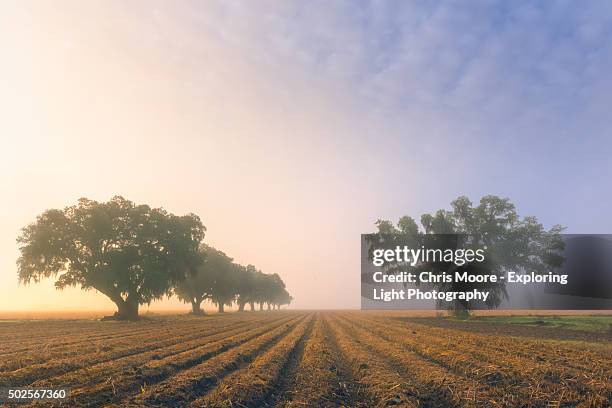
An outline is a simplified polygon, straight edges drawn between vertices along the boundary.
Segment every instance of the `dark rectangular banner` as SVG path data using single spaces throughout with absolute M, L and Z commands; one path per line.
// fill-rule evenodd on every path
M 612 235 L 598 235 L 561 234 L 544 236 L 528 241 L 519 237 L 510 237 L 491 239 L 486 236 L 455 234 L 366 234 L 361 236 L 361 309 L 448 310 L 516 309 L 551 310 L 601 310 L 612 309 Z

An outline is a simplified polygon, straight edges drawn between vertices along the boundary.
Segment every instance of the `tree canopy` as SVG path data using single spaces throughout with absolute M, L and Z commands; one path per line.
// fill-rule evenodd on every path
M 205 228 L 196 214 L 176 216 L 160 208 L 152 208 L 147 205 L 137 205 L 119 195 L 106 202 L 99 202 L 83 198 L 75 205 L 60 209 L 47 210 L 38 217 L 35 222 L 25 227 L 17 240 L 21 255 L 17 261 L 19 280 L 23 283 L 38 282 L 41 278 L 56 277 L 55 287 L 60 289 L 70 286 L 79 286 L 84 289 L 95 289 L 109 297 L 118 307 L 116 318 L 135 319 L 138 315 L 138 306 L 170 294 L 174 285 L 194 273 L 203 260 L 198 249 L 205 233 Z
M 560 235 L 564 228 L 558 224 L 547 230 L 532 216 L 520 218 L 509 199 L 489 195 L 482 198 L 476 207 L 467 197 L 461 196 L 452 202 L 450 211 L 441 209 L 432 214 L 425 214 L 420 217 L 420 227 L 414 219 L 408 216 L 401 217 L 395 226 L 391 221 L 379 219 L 376 223 L 378 232 L 369 239 L 377 239 L 377 245 L 389 247 L 400 245 L 435 247 L 487 247 L 487 258 L 483 264 L 470 263 L 461 267 L 471 274 L 495 274 L 499 276 L 510 270 L 543 273 L 562 264 L 563 260 L 556 252 L 564 246 Z M 478 283 L 478 288 L 491 291 L 485 306 L 496 309 L 507 295 L 504 279 L 497 282 Z M 454 263 L 444 262 L 429 262 L 414 266 L 414 270 L 429 271 L 436 273 L 448 272 L 458 267 Z M 449 283 L 441 282 L 435 284 L 438 289 L 446 291 L 463 291 L 465 283 L 459 283 L 454 281 Z M 471 310 L 474 305 L 463 300 L 458 300 L 450 307 L 459 313 Z M 386 269 L 389 274 L 410 268 L 405 265 L 392 264 Z M 476 284 L 469 284 L 473 289 Z
M 224 312 L 224 307 L 232 305 L 238 293 L 239 277 L 240 266 L 234 263 L 232 258 L 229 257 L 224 253 L 209 246 L 207 254 L 208 258 L 200 271 L 206 274 L 209 274 L 212 285 L 210 299 L 212 303 L 216 304 L 220 313 Z
M 247 303 L 252 304 L 252 309 L 254 309 L 253 303 L 255 302 L 255 298 L 257 294 L 257 288 L 256 284 L 257 278 L 257 274 L 260 273 L 254 265 L 249 264 L 245 267 L 241 265 L 239 272 L 239 281 L 237 290 L 238 296 L 237 302 L 239 307 L 239 311 L 243 311 L 245 306 Z

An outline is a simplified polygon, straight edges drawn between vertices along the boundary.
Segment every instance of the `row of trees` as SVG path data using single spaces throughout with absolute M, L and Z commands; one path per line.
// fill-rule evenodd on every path
M 175 292 L 180 299 L 192 305 L 192 314 L 202 314 L 201 305 L 204 300 L 209 300 L 218 307 L 220 313 L 224 312 L 224 307 L 237 303 L 239 311 L 244 311 L 245 305 L 249 304 L 251 311 L 255 311 L 255 303 L 259 304 L 261 311 L 265 303 L 268 309 L 278 308 L 282 305 L 291 303 L 292 298 L 286 289 L 284 283 L 278 274 L 265 274 L 252 265 L 244 266 L 233 262 L 232 258 L 228 257 L 225 253 L 210 246 L 202 245 L 202 252 L 204 261 L 195 274 L 188 277 L 176 285 Z
M 147 205 L 137 205 L 119 195 L 106 202 L 99 202 L 83 198 L 75 205 L 61 209 L 51 209 L 38 216 L 35 222 L 25 227 L 17 240 L 21 254 L 17 262 L 19 281 L 26 284 L 39 281 L 44 278 L 56 277 L 55 285 L 59 290 L 69 286 L 79 286 L 85 290 L 95 289 L 104 294 L 117 305 L 116 319 L 138 319 L 138 306 L 176 293 L 181 299 L 192 303 L 194 312 L 199 313 L 201 302 L 208 299 L 218 305 L 220 310 L 236 301 L 242 311 L 247 302 L 254 308 L 254 303 L 278 306 L 289 303 L 291 298 L 279 276 L 264 274 L 251 265 L 244 267 L 236 264 L 222 252 L 202 244 L 206 230 L 197 214 L 177 216 L 159 208 L 152 208 Z

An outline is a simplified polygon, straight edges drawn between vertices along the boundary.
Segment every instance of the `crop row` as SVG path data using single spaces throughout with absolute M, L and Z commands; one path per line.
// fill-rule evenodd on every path
M 41 368 L 50 369 L 54 366 L 63 366 L 69 369 L 74 369 L 85 360 L 89 363 L 97 363 L 122 356 L 141 352 L 163 343 L 164 339 L 171 342 L 175 339 L 184 341 L 201 336 L 202 331 L 208 334 L 224 331 L 239 325 L 248 325 L 254 323 L 250 321 L 242 321 L 229 319 L 216 324 L 194 323 L 177 327 L 158 328 L 149 327 L 136 333 L 125 335 L 118 335 L 103 340 L 91 339 L 85 333 L 78 341 L 58 342 L 50 347 L 41 345 L 37 348 L 33 345 L 34 350 L 27 350 L 19 352 L 14 352 L 13 356 L 5 356 L 0 358 L 0 372 L 7 376 L 7 372 L 23 368 L 22 373 L 31 372 Z M 15 359 L 14 355 L 19 355 L 20 359 Z M 74 350 L 78 350 L 76 356 Z
M 386 341 L 397 346 L 404 354 L 411 353 L 418 359 L 426 361 L 456 375 L 479 385 L 479 390 L 486 389 L 488 394 L 505 396 L 510 395 L 517 396 L 523 401 L 530 401 L 535 406 L 561 402 L 574 405 L 586 402 L 592 402 L 596 405 L 602 404 L 612 397 L 609 374 L 603 374 L 596 370 L 585 370 L 578 371 L 574 368 L 552 364 L 545 359 L 540 362 L 513 356 L 513 339 L 495 338 L 491 341 L 506 341 L 505 353 L 493 352 L 488 347 L 476 346 L 470 341 L 470 336 L 461 336 L 465 333 L 448 333 L 444 336 L 416 330 L 410 327 L 398 328 L 387 322 L 377 322 L 371 319 L 350 318 L 343 316 L 345 322 L 355 324 L 355 331 L 363 331 L 362 337 L 369 335 L 377 338 L 379 342 Z M 534 344 L 533 353 L 542 353 L 543 344 Z M 573 358 L 581 358 L 575 352 Z
M 277 326 L 272 329 L 267 328 L 248 340 L 225 348 L 210 358 L 188 368 L 177 372 L 171 377 L 154 385 L 148 384 L 141 389 L 141 393 L 121 401 L 118 406 L 131 406 L 135 407 L 146 405 L 169 406 L 185 406 L 190 402 L 202 396 L 211 390 L 227 375 L 247 365 L 287 335 L 303 325 L 307 315 L 300 315 L 289 322 Z
M 208 325 L 214 326 L 229 320 L 249 320 L 249 317 L 240 315 L 235 317 L 230 315 L 226 318 L 221 318 L 217 315 L 213 315 L 203 320 L 197 319 L 143 321 L 137 323 L 129 322 L 111 322 L 107 323 L 93 322 L 79 322 L 65 321 L 51 327 L 45 322 L 23 323 L 19 326 L 11 328 L 3 326 L 3 330 L 9 338 L 2 342 L 3 346 L 0 352 L 0 361 L 12 356 L 16 353 L 31 353 L 40 352 L 41 348 L 45 348 L 49 351 L 61 348 L 81 346 L 85 344 L 116 339 L 124 339 L 134 335 L 146 333 L 153 330 L 157 332 L 167 332 L 188 327 L 200 327 Z
M 612 400 L 609 345 L 580 342 L 478 334 L 447 328 L 433 328 L 413 321 L 407 322 L 386 314 L 342 312 L 328 313 L 283 312 L 271 314 L 236 314 L 219 318 L 179 320 L 173 326 L 161 324 L 157 332 L 154 325 L 141 325 L 122 341 L 117 336 L 105 341 L 113 349 L 94 352 L 90 347 L 82 355 L 69 355 L 69 346 L 47 362 L 4 372 L 1 383 L 13 386 L 25 385 L 38 388 L 72 388 L 69 406 L 141 407 L 145 406 L 210 407 L 278 407 L 321 406 L 381 407 L 392 405 L 411 407 L 537 407 L 556 406 L 609 407 Z M 114 334 L 123 332 L 124 327 L 118 327 Z

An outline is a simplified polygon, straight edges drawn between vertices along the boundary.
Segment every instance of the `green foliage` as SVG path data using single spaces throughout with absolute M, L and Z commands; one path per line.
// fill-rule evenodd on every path
M 275 297 L 274 302 L 275 304 L 279 306 L 286 305 L 290 304 L 293 299 L 293 298 L 285 288 L 282 288 Z
M 239 272 L 238 285 L 237 289 L 239 310 L 244 310 L 245 304 L 255 301 L 256 289 L 256 278 L 258 271 L 255 266 L 249 264 L 245 267 L 240 265 Z
M 563 260 L 557 250 L 564 248 L 560 235 L 564 228 L 557 225 L 546 231 L 535 217 L 525 217 L 521 219 L 516 212 L 515 207 L 508 199 L 504 199 L 491 195 L 482 197 L 476 208 L 467 197 L 461 196 L 452 202 L 450 211 L 441 209 L 432 214 L 421 215 L 421 229 L 411 217 L 405 216 L 400 219 L 396 226 L 388 220 L 378 220 L 376 224 L 378 232 L 373 239 L 377 239 L 379 244 L 390 249 L 400 244 L 417 248 L 424 244 L 429 248 L 487 248 L 487 257 L 485 263 L 468 265 L 462 268 L 472 274 L 495 274 L 499 276 L 510 270 L 544 273 L 562 264 Z M 504 279 L 495 283 L 478 284 L 478 289 L 491 291 L 486 305 L 490 308 L 498 307 L 502 300 L 507 297 Z M 440 262 L 431 262 L 414 267 L 415 271 L 451 272 L 458 267 L 452 263 Z M 439 283 L 435 286 L 441 291 L 458 291 L 465 290 L 461 283 L 454 282 L 448 283 Z M 459 313 L 470 310 L 473 305 L 465 301 L 459 300 L 450 307 Z M 406 265 L 392 265 L 387 268 L 388 274 L 409 269 Z M 472 289 L 477 285 L 470 284 Z
M 230 306 L 236 301 L 239 306 L 239 310 L 244 310 L 244 305 L 251 302 L 266 303 L 273 305 L 290 304 L 291 297 L 286 290 L 284 283 L 278 274 L 269 275 L 259 271 L 254 265 L 243 266 L 233 262 L 231 258 L 221 251 L 207 245 L 202 245 L 200 251 L 204 261 L 197 269 L 196 273 L 176 285 L 175 292 L 179 299 L 192 304 L 194 314 L 201 313 L 200 308 L 201 301 L 208 300 L 218 307 L 220 312 L 224 312 L 224 306 Z
M 258 272 L 255 276 L 255 292 L 252 299 L 256 302 L 261 304 L 266 303 L 269 305 L 275 305 L 279 306 L 283 304 L 289 304 L 291 300 L 287 298 L 284 294 L 286 291 L 284 283 L 278 274 L 269 275 Z
M 176 216 L 162 209 L 136 204 L 117 195 L 107 202 L 98 202 L 83 198 L 75 205 L 61 209 L 51 209 L 38 216 L 35 222 L 25 227 L 17 240 L 21 254 L 17 262 L 19 281 L 26 284 L 50 277 L 56 278 L 55 285 L 59 290 L 69 286 L 80 286 L 83 290 L 95 289 L 109 297 L 118 307 L 117 318 L 134 319 L 138 317 L 138 306 L 175 293 L 181 300 L 192 303 L 194 313 L 201 313 L 200 304 L 207 299 L 218 306 L 220 312 L 237 300 L 243 310 L 244 304 L 257 301 L 275 305 L 288 304 L 291 299 L 279 275 L 266 275 L 251 265 L 245 267 L 237 264 L 223 252 L 200 242 L 204 239 L 205 229 L 197 215 Z
M 60 210 L 51 209 L 38 216 L 36 221 L 24 228 L 17 241 L 21 255 L 17 261 L 19 280 L 24 283 L 37 282 L 42 278 L 57 277 L 55 286 L 59 289 L 69 286 L 79 286 L 84 289 L 94 288 L 109 297 L 119 308 L 119 318 L 134 318 L 139 304 L 148 303 L 170 293 L 173 286 L 195 271 L 202 260 L 198 247 L 204 237 L 205 229 L 197 215 L 176 216 L 160 208 L 152 208 L 146 205 L 137 205 L 119 196 L 115 196 L 110 201 L 102 203 L 83 198 L 75 205 Z
M 233 259 L 229 257 L 224 253 L 213 249 L 208 253 L 210 257 L 204 265 L 211 277 L 212 283 L 210 300 L 219 306 L 220 311 L 223 311 L 223 305 L 231 306 L 238 293 L 239 275 L 239 265 L 233 263 Z
M 526 316 L 517 315 L 515 316 L 505 316 L 476 316 L 471 318 L 470 321 L 483 322 L 499 324 L 509 324 L 527 326 L 535 326 L 594 332 L 606 333 L 612 331 L 612 316 L 608 315 L 602 315 L 548 316 L 549 315 L 539 316 L 532 315 Z

